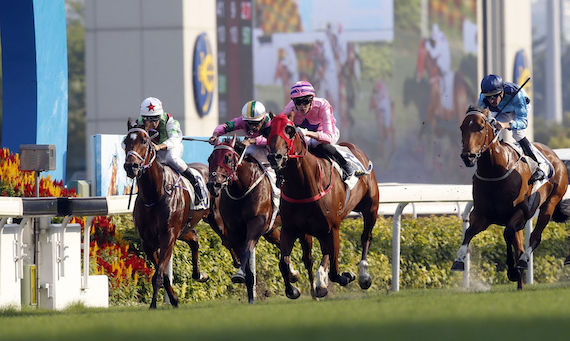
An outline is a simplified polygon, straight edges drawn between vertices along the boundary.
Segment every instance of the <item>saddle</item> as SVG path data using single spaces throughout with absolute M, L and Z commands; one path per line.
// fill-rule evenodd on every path
M 535 145 L 531 143 L 530 145 L 536 157 L 539 159 L 541 168 L 545 175 L 545 178 L 535 183 L 532 190 L 532 193 L 536 192 L 542 185 L 549 181 L 549 180 L 554 174 L 554 168 L 552 164 Z M 519 144 L 508 141 L 503 140 L 504 144 L 505 143 L 515 150 L 520 158 L 529 166 L 531 174 L 533 174 L 539 166 L 539 164 L 531 158 L 523 153 L 524 152 Z

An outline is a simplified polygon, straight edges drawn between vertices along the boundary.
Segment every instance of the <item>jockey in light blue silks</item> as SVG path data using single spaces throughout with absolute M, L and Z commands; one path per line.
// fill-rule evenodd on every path
M 528 140 L 524 134 L 528 125 L 527 114 L 530 104 L 530 99 L 524 89 L 519 90 L 519 86 L 510 82 L 503 82 L 501 77 L 493 74 L 489 74 L 482 79 L 481 86 L 481 93 L 478 101 L 478 105 L 483 108 L 488 108 L 497 122 L 496 124 L 503 129 L 507 129 L 512 131 L 513 138 L 519 143 L 523 150 L 524 154 L 536 161 L 539 166 L 532 175 L 530 181 L 533 182 L 544 179 L 545 175 L 544 171 L 540 167 L 541 163 L 534 153 Z

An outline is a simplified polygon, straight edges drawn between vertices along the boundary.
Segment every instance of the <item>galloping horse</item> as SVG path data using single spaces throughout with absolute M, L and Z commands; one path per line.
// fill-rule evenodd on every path
M 528 268 L 528 260 L 532 251 L 540 244 L 542 232 L 551 218 L 559 223 L 568 219 L 568 215 L 560 209 L 560 204 L 568 186 L 567 168 L 553 151 L 544 145 L 538 143 L 534 144 L 554 166 L 554 174 L 541 188 L 535 189 L 533 184 L 529 184 L 532 169 L 515 149 L 498 139 L 493 120 L 488 115 L 488 110 L 470 106 L 460 128 L 462 135 L 462 150 L 461 157 L 467 167 L 477 166 L 473 181 L 473 209 L 469 217 L 469 227 L 466 232 L 456 260 L 452 266 L 452 270 L 463 271 L 465 258 L 469 243 L 474 236 L 483 231 L 491 224 L 504 225 L 505 229 L 503 234 L 507 247 L 507 274 L 510 281 L 517 282 L 518 290 L 523 288 L 523 272 Z M 527 220 L 532 218 L 538 207 L 539 209 L 537 223 L 532 233 L 529 246 L 525 252 L 523 242 L 523 229 Z
M 208 160 L 210 174 L 208 184 L 208 188 L 213 197 L 220 197 L 212 211 L 218 211 L 223 221 L 221 238 L 229 243 L 225 246 L 231 251 L 236 252 L 239 258 L 239 269 L 231 278 L 233 283 L 245 283 L 247 288 L 248 302 L 253 304 L 255 296 L 256 273 L 255 264 L 255 248 L 259 239 L 263 235 L 267 241 L 278 246 L 280 239 L 280 231 L 273 223 L 277 212 L 272 203 L 272 186 L 265 170 L 253 157 L 245 155 L 245 146 L 236 140 L 235 135 L 230 142 L 221 142 L 216 144 L 213 151 Z M 299 276 L 298 271 L 294 271 L 289 275 L 293 281 L 297 281 Z
M 363 213 L 364 227 L 361 237 L 362 255 L 359 265 L 359 283 L 362 289 L 369 288 L 372 281 L 368 272 L 367 254 L 372 236 L 372 230 L 376 221 L 379 202 L 379 191 L 374 171 L 360 177 L 354 187 L 348 193 L 339 173 L 330 161 L 319 158 L 309 153 L 302 133 L 297 131 L 293 123 L 287 116 L 279 115 L 272 120 L 271 130 L 268 140 L 270 151 L 268 158 L 273 167 L 284 180 L 281 190 L 280 212 L 282 221 L 281 240 L 280 246 L 281 254 L 279 265 L 285 284 L 285 293 L 288 298 L 295 299 L 300 296 L 299 290 L 290 283 L 288 274 L 290 270 L 290 256 L 295 240 L 300 237 L 303 246 L 304 237 L 308 234 L 319 239 L 323 256 L 317 275 L 316 285 L 312 277 L 312 261 L 306 263 L 313 297 L 323 297 L 328 294 L 326 274 L 330 271 L 328 277 L 333 281 L 345 286 L 356 278 L 352 273 L 346 272 L 339 274 L 338 266 L 339 244 L 339 230 L 342 219 L 353 210 Z M 350 149 L 363 165 L 368 165 L 369 161 L 366 155 L 355 145 L 348 143 L 340 143 Z
M 422 39 L 418 48 L 416 82 L 422 79 L 425 71 L 427 71 L 429 82 L 429 103 L 426 112 L 425 122 L 430 125 L 433 132 L 439 120 L 449 121 L 452 120 L 457 120 L 457 124 L 461 123 L 463 119 L 463 111 L 467 106 L 470 95 L 470 91 L 465 80 L 460 72 L 454 72 L 453 79 L 453 101 L 452 108 L 447 108 L 442 104 L 441 97 L 442 92 L 441 85 L 441 76 L 436 61 L 429 54 L 425 45 L 427 39 Z M 420 131 L 421 134 L 425 125 L 423 125 Z
M 124 167 L 129 177 L 137 179 L 139 192 L 135 202 L 133 213 L 134 222 L 142 242 L 142 246 L 148 258 L 154 264 L 155 272 L 152 278 L 153 294 L 150 309 L 156 308 L 156 304 L 158 291 L 163 283 L 171 304 L 176 308 L 178 304 L 178 298 L 171 285 L 166 269 L 172 253 L 176 240 L 183 240 L 189 245 L 192 252 L 192 263 L 193 267 L 192 278 L 201 282 L 207 281 L 209 276 L 199 271 L 198 260 L 198 237 L 194 226 L 209 213 L 208 209 L 194 210 L 193 187 L 176 172 L 169 167 L 162 164 L 156 160 L 157 154 L 151 143 L 151 137 L 143 128 L 135 125 L 129 119 L 128 124 L 128 132 L 123 141 L 125 148 L 126 157 Z M 205 179 L 207 175 L 207 167 L 203 164 L 191 164 L 190 166 L 200 172 Z

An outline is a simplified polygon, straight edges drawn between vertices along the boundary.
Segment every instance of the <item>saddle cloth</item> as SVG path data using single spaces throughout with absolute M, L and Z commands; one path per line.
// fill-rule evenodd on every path
M 544 173 L 546 175 L 544 179 L 536 182 L 533 187 L 532 192 L 533 193 L 535 192 L 554 175 L 554 168 L 550 161 L 549 161 L 535 145 L 531 143 L 531 147 L 535 155 L 540 162 L 541 169 Z M 524 160 L 528 164 L 530 168 L 531 174 L 534 173 L 539 166 L 533 159 L 526 155 L 524 153 L 520 144 L 507 141 L 503 141 L 512 147 Z
M 351 163 L 355 171 L 353 175 L 345 179 L 344 181 L 350 191 L 358 182 L 358 178 L 363 175 L 370 174 L 373 168 L 373 164 L 370 160 L 368 164 L 368 168 L 365 168 L 363 164 L 356 157 L 348 147 L 344 146 L 337 145 L 333 145 L 346 161 Z M 343 174 L 343 170 L 337 163 L 333 161 L 334 166 L 340 174 Z

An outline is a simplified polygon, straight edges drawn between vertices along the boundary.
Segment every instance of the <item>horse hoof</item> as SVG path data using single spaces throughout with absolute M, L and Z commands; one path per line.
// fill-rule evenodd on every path
M 315 292 L 316 298 L 322 298 L 328 295 L 328 289 L 325 287 L 317 287 Z
M 570 256 L 566 257 L 566 258 L 564 262 L 565 267 L 566 265 L 570 265 Z
M 254 304 L 254 299 L 248 299 L 248 304 Z
M 463 271 L 465 270 L 465 266 L 464 262 L 458 261 L 454 261 L 454 262 L 451 268 L 452 271 Z
M 231 281 L 236 284 L 245 283 L 245 274 L 242 272 L 238 270 L 238 272 L 237 272 L 231 277 Z
M 516 268 L 520 270 L 526 270 L 528 269 L 528 265 L 527 261 L 520 259 L 517 263 Z
M 344 286 L 347 285 L 356 279 L 356 275 L 354 273 L 350 272 L 344 272 L 340 275 L 346 280 L 346 283 L 343 282 L 345 282 L 344 280 L 341 282 L 345 283 L 340 285 Z
M 287 291 L 286 289 L 286 296 L 290 299 L 295 299 L 299 298 L 301 294 L 299 290 L 296 287 L 292 286 L 291 291 Z
M 291 283 L 295 283 L 299 280 L 300 276 L 300 275 L 299 271 L 295 270 L 289 274 L 289 280 Z
M 366 275 L 360 275 L 358 280 L 360 288 L 365 290 L 369 288 L 370 287 L 372 282 L 371 278 L 369 274 L 364 274 Z
M 199 274 L 195 275 L 192 276 L 193 279 L 201 283 L 207 282 L 209 279 L 209 275 L 205 273 L 201 272 Z
M 520 270 L 516 269 L 511 269 L 513 270 L 507 270 L 507 275 L 508 279 L 512 282 L 516 282 L 519 281 L 521 275 Z

